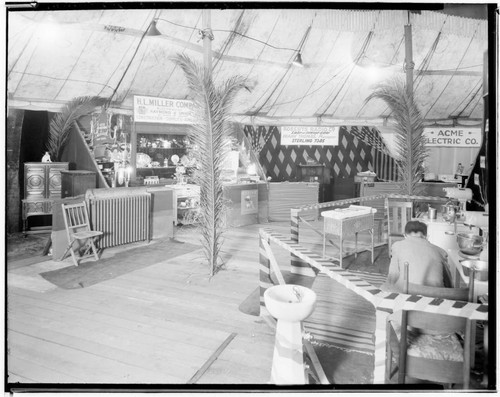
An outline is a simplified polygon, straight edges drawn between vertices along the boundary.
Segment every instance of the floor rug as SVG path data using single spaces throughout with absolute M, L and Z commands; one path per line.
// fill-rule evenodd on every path
M 368 354 L 374 354 L 375 310 L 372 304 L 352 291 L 325 275 L 319 273 L 314 282 L 312 288 L 317 294 L 316 306 L 311 316 L 304 321 L 305 328 L 311 334 L 313 345 L 326 348 L 331 347 Z M 380 286 L 385 280 L 387 276 L 361 272 L 352 272 L 375 286 Z
M 73 265 L 63 268 L 39 274 L 46 280 L 61 288 L 67 289 L 84 288 L 108 280 L 115 278 L 133 271 L 141 269 L 166 260 L 200 249 L 200 246 L 187 243 L 183 243 L 172 240 L 162 240 L 157 242 L 116 253 L 114 256 L 96 261 L 88 261 L 80 263 L 78 267 Z

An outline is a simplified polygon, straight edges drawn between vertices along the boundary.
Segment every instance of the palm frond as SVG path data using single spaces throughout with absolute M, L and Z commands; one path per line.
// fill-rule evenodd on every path
M 208 71 L 185 55 L 179 54 L 173 60 L 184 72 L 198 116 L 198 121 L 192 125 L 189 134 L 190 140 L 198 149 L 193 154 L 200 168 L 193 176 L 194 181 L 200 186 L 200 227 L 202 243 L 210 271 L 210 277 L 221 267 L 220 255 L 226 223 L 227 204 L 224 198 L 222 179 L 224 162 L 230 150 L 229 112 L 238 91 L 245 86 L 245 78 L 238 76 L 233 77 L 223 83 L 220 87 L 216 87 Z
M 50 153 L 52 159 L 59 161 L 62 154 L 62 151 L 68 139 L 70 130 L 74 122 L 78 120 L 81 117 L 92 113 L 96 107 L 101 106 L 106 102 L 106 98 L 85 96 L 81 97 L 75 98 L 64 107 L 61 112 L 54 115 L 50 123 L 49 134 L 48 140 L 46 146 L 47 151 Z
M 388 106 L 395 121 L 394 128 L 396 133 L 395 140 L 395 158 L 398 169 L 398 173 L 402 189 L 407 195 L 417 194 L 417 184 L 423 177 L 425 170 L 423 165 L 428 155 L 428 151 L 425 145 L 425 138 L 423 132 L 423 119 L 419 110 L 415 102 L 413 94 L 409 94 L 406 89 L 404 82 L 400 79 L 395 79 L 388 82 L 378 85 L 373 92 L 366 100 L 367 102 L 373 99 L 382 99 Z

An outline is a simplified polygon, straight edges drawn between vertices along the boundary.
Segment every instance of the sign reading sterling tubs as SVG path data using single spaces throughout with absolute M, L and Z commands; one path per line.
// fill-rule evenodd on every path
M 291 145 L 322 146 L 337 146 L 339 137 L 339 127 L 311 126 L 281 126 L 281 146 Z
M 431 128 L 424 128 L 424 135 L 426 142 L 426 146 L 464 147 L 480 147 L 482 139 L 481 132 L 481 128 L 459 127 L 433 127 Z

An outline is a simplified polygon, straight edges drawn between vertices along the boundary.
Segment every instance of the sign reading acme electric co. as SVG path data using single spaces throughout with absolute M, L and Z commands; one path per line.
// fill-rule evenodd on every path
M 427 146 L 464 147 L 480 147 L 482 139 L 481 128 L 455 127 L 457 128 L 441 127 L 434 127 L 430 128 L 424 128 L 424 135 Z

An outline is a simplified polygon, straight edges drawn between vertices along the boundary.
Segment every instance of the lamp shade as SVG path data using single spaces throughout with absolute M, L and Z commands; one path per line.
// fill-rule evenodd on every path
M 161 35 L 161 32 L 157 29 L 155 20 L 153 20 L 150 25 L 146 33 L 146 36 L 157 36 Z
M 301 54 L 302 53 L 298 52 L 295 58 L 292 63 L 293 63 L 294 66 L 303 67 L 302 59 Z

